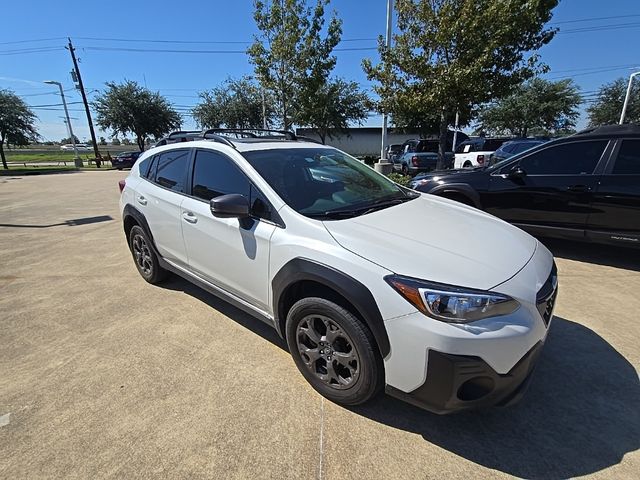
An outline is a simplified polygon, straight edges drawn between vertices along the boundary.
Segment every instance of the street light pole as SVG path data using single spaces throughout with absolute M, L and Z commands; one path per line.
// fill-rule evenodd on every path
M 626 93 L 625 99 L 620 119 L 619 124 L 623 124 L 631 94 L 632 88 L 633 80 L 635 76 L 640 75 L 640 71 L 631 74 L 629 80 L 628 87 Z
M 43 82 L 46 84 L 57 85 L 60 91 L 66 119 L 67 130 L 70 137 L 72 143 L 75 156 L 74 161 L 76 167 L 83 167 L 83 163 L 78 154 L 78 153 L 70 119 L 64 94 L 62 85 L 60 82 L 49 80 Z
M 387 112 L 383 112 L 382 136 L 381 141 L 381 153 L 379 162 L 375 166 L 376 171 L 383 173 L 390 173 L 392 168 L 392 164 L 388 162 L 385 156 L 385 148 L 387 145 L 387 138 L 388 116 Z M 387 49 L 389 49 L 391 45 L 392 18 L 393 16 L 393 0 L 387 0 L 387 14 L 386 33 L 385 44 Z

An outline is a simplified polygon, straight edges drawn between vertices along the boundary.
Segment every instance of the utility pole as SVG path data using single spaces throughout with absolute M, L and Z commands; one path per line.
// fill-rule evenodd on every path
M 75 54 L 75 50 L 73 46 L 70 38 L 68 38 L 69 43 L 67 48 L 70 52 L 74 67 L 75 74 L 77 78 L 78 87 L 80 91 L 85 109 L 91 137 L 95 158 L 97 168 L 100 168 L 101 164 L 101 157 L 99 152 L 96 138 L 91 115 L 89 106 L 83 84 L 81 75 Z
M 381 144 L 381 151 L 380 160 L 374 166 L 376 171 L 386 174 L 392 172 L 392 165 L 385 157 L 385 148 L 387 145 L 387 135 L 388 115 L 385 111 L 383 115 L 382 135 Z M 385 44 L 387 49 L 389 49 L 391 45 L 392 18 L 393 16 L 393 4 L 392 0 L 387 0 L 387 12 L 386 35 Z

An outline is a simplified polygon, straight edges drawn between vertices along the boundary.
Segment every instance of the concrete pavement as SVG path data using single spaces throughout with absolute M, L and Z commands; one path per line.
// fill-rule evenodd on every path
M 321 398 L 300 376 L 282 342 L 268 326 L 176 277 L 161 286 L 150 286 L 138 276 L 126 246 L 117 209 L 118 182 L 127 172 L 75 172 L 33 177 L 0 177 L 0 478 L 299 478 L 303 479 L 418 478 L 491 478 L 513 476 L 528 478 L 637 478 L 640 473 L 640 387 L 636 369 L 639 365 L 640 253 L 556 242 L 547 243 L 558 257 L 561 291 L 549 338 L 532 385 L 523 402 L 514 408 L 439 417 L 384 396 L 365 406 L 346 409 Z

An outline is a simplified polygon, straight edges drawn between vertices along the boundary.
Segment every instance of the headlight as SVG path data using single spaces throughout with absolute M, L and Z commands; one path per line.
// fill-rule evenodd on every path
M 520 306 L 518 302 L 509 296 L 493 292 L 463 288 L 394 275 L 390 275 L 384 279 L 403 297 L 420 311 L 431 318 L 451 323 L 467 323 L 490 317 L 494 317 L 509 314 L 517 310 Z
M 430 180 L 431 179 L 418 179 L 420 180 L 415 180 L 410 183 L 410 187 L 413 189 L 414 189 L 420 186 L 426 185 Z

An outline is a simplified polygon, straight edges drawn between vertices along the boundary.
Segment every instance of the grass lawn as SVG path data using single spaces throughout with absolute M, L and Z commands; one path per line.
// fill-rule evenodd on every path
M 0 176 L 32 175 L 58 173 L 88 170 L 94 171 L 98 170 L 103 171 L 114 170 L 110 165 L 111 164 L 103 165 L 99 170 L 94 164 L 90 165 L 85 164 L 84 168 L 76 168 L 73 164 L 73 160 L 71 160 L 71 164 L 66 166 L 63 165 L 59 166 L 38 166 L 10 165 L 8 169 L 3 169 L 0 164 Z
M 18 162 L 22 163 L 27 162 L 48 162 L 65 161 L 73 163 L 74 157 L 74 152 L 59 152 L 51 151 L 53 152 L 23 153 L 13 153 L 13 152 L 6 154 L 7 162 Z M 83 154 L 84 152 L 78 155 L 84 160 L 88 159 L 88 155 Z

